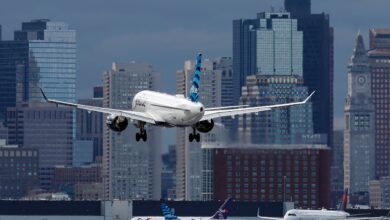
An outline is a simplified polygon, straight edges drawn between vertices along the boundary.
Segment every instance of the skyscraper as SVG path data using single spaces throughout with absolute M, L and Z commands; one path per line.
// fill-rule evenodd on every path
M 371 92 L 371 74 L 367 54 L 364 45 L 363 38 L 359 33 L 357 37 L 354 49 L 348 67 L 348 94 L 346 100 L 344 112 L 345 116 L 346 127 L 344 133 L 344 187 L 349 189 L 351 194 L 364 193 L 368 194 L 368 181 L 375 179 L 375 120 L 374 107 Z
M 255 29 L 256 49 L 256 74 L 247 76 L 241 94 L 240 104 L 254 106 L 267 105 L 302 100 L 308 96 L 308 90 L 304 83 L 302 76 L 303 56 L 303 35 L 302 31 L 298 31 L 297 20 L 290 18 L 290 14 L 286 12 L 265 12 L 258 14 L 259 27 Z M 312 112 L 310 103 L 302 106 L 297 106 L 256 114 L 243 115 L 239 116 L 239 132 L 241 135 L 241 140 L 248 143 L 289 144 L 305 143 L 304 136 L 313 135 Z
M 148 127 L 148 142 L 136 142 L 135 135 L 138 130 L 130 121 L 127 129 L 121 132 L 112 131 L 105 125 L 103 132 L 103 171 L 104 193 L 105 199 L 160 199 L 161 189 L 161 138 L 160 129 Z M 160 84 L 159 73 L 155 71 L 151 65 L 132 62 L 126 63 L 118 63 L 114 62 L 111 70 L 103 72 L 103 107 L 123 109 L 131 109 L 133 97 L 141 90 L 158 90 Z
M 373 102 L 375 106 L 375 147 L 376 175 L 377 177 L 388 176 L 390 175 L 390 120 L 390 102 L 388 101 L 390 96 L 390 29 L 370 29 L 370 50 L 368 51 L 368 55 L 371 69 L 372 87 L 372 92 Z
M 215 136 L 212 131 L 206 134 L 202 134 L 202 143 L 188 142 L 188 136 L 191 131 L 190 128 L 177 128 L 176 145 L 177 161 L 176 175 L 176 195 L 177 199 L 194 200 L 202 200 L 201 191 L 202 181 L 201 177 L 202 163 L 202 151 L 201 146 L 203 142 L 215 138 Z M 205 107 L 214 107 L 221 106 L 223 104 L 229 105 L 231 101 L 232 92 L 222 93 L 227 89 L 231 88 L 232 71 L 231 58 L 224 57 L 219 59 L 211 60 L 205 59 L 202 64 L 201 87 L 199 94 L 199 99 Z M 194 71 L 195 62 L 192 59 L 184 62 L 184 69 L 176 71 L 177 94 L 187 94 L 191 85 L 192 76 Z M 229 130 L 232 126 L 232 120 L 223 119 L 225 120 L 218 120 L 216 121 L 226 123 L 226 129 Z
M 29 49 L 27 41 L 9 41 L 0 41 L 0 121 L 5 121 L 8 107 L 15 107 L 17 102 L 23 101 L 23 96 L 25 84 L 25 74 L 28 70 L 29 57 Z
M 66 23 L 62 22 L 55 22 L 45 19 L 40 19 L 22 23 L 22 30 L 14 31 L 14 40 L 28 42 L 29 53 L 28 56 L 28 68 L 24 77 L 25 81 L 23 97 L 23 101 L 42 100 L 42 98 L 39 87 L 43 89 L 48 97 L 59 100 L 72 102 L 76 102 L 75 93 L 76 65 L 76 31 L 70 29 Z
M 324 13 L 318 14 L 311 14 L 311 0 L 285 0 L 285 10 L 291 13 L 291 17 L 298 20 L 298 30 L 303 32 L 303 73 L 304 83 L 308 88 L 309 92 L 316 91 L 316 95 L 312 96 L 313 110 L 313 125 L 314 133 L 328 134 L 327 145 L 332 147 L 333 121 L 333 29 L 330 25 L 329 19 L 329 15 Z

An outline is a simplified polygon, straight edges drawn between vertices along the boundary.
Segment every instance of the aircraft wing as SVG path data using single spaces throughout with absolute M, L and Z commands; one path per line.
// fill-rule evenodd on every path
M 94 106 L 85 105 L 72 103 L 55 100 L 49 99 L 47 98 L 42 89 L 41 88 L 41 92 L 45 100 L 50 103 L 53 103 L 66 106 L 82 109 L 89 111 L 100 112 L 100 113 L 111 114 L 119 116 L 123 116 L 127 118 L 152 124 L 156 124 L 156 122 L 152 116 L 146 113 L 133 111 L 116 109 L 106 108 Z
M 223 117 L 230 116 L 232 117 L 238 115 L 254 113 L 271 110 L 275 108 L 285 107 L 304 104 L 308 101 L 315 92 L 312 92 L 305 100 L 298 102 L 271 105 L 267 106 L 249 107 L 242 107 L 231 109 L 222 109 L 210 110 L 206 109 L 204 115 L 200 121 L 202 121 Z

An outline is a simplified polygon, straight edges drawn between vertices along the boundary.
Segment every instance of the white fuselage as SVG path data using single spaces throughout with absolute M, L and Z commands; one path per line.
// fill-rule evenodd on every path
M 323 209 L 321 210 L 307 210 L 293 209 L 288 211 L 285 215 L 283 219 L 286 220 L 325 220 L 342 219 L 346 219 L 350 215 L 346 212 L 342 211 L 335 211 Z
M 132 104 L 132 110 L 134 111 L 147 113 L 153 117 L 157 123 L 157 125 L 168 126 L 176 126 L 181 127 L 190 126 L 195 124 L 203 117 L 204 113 L 204 106 L 199 102 L 193 102 L 187 99 L 182 95 L 176 95 L 176 96 L 163 93 L 145 90 L 138 93 L 134 96 Z

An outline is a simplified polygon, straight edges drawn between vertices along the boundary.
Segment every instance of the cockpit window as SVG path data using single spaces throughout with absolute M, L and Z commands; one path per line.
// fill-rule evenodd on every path
M 293 213 L 289 213 L 288 216 L 295 216 L 297 215 Z

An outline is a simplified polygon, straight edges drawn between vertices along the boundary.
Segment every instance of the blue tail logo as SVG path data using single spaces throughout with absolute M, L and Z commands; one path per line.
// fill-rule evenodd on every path
M 226 199 L 224 203 L 222 205 L 217 211 L 211 218 L 212 219 L 227 219 L 228 213 L 229 210 L 233 202 L 233 199 L 231 198 L 227 198 L 229 199 Z
M 198 92 L 200 83 L 201 73 L 201 69 L 202 55 L 203 54 L 199 53 L 196 60 L 194 75 L 192 81 L 192 85 L 190 89 L 189 97 L 192 102 L 198 102 Z
M 178 220 L 178 217 L 172 213 L 171 209 L 164 203 L 163 202 L 160 206 L 162 213 L 165 219 L 166 220 Z

